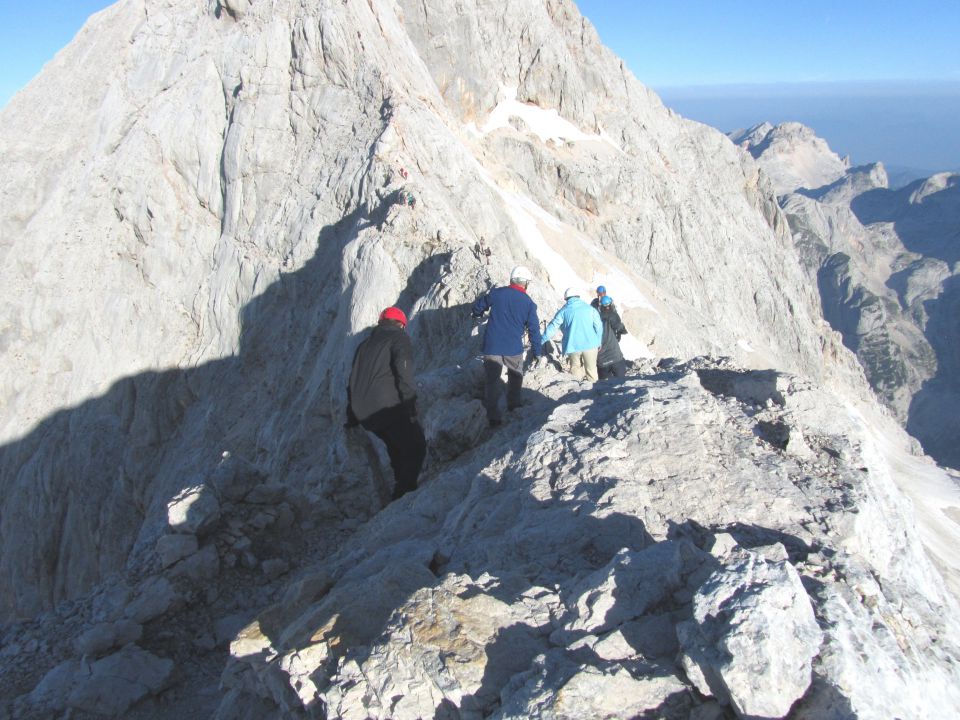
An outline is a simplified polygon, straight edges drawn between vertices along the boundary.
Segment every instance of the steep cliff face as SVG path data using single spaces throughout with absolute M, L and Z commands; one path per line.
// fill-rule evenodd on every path
M 775 365 L 827 379 L 845 362 L 819 325 L 816 299 L 807 287 L 773 200 L 744 171 L 739 153 L 719 134 L 671 114 L 598 43 L 595 33 L 568 3 L 504 2 L 488 6 L 360 2 L 222 4 L 125 0 L 102 13 L 4 113 L 3 227 L 10 311 L 3 332 L 3 544 L 20 550 L 2 555 L 3 605 L 20 614 L 51 606 L 125 563 L 139 533 L 148 539 L 160 505 L 207 470 L 225 448 L 314 490 L 333 481 L 316 467 L 346 468 L 350 460 L 331 457 L 328 439 L 340 423 L 344 371 L 358 332 L 387 304 L 399 302 L 416 317 L 411 327 L 424 369 L 465 361 L 463 305 L 521 261 L 535 268 L 533 295 L 547 314 L 564 286 L 612 285 L 640 342 L 634 354 L 687 355 L 709 352 L 730 355 L 749 365 Z M 474 249 L 480 242 L 491 254 L 478 261 Z M 400 201 L 414 194 L 415 209 Z
M 859 359 L 874 390 L 927 451 L 940 462 L 955 467 L 960 463 L 957 447 L 960 431 L 954 411 L 960 380 L 956 359 L 960 340 L 955 325 L 944 321 L 956 308 L 957 224 L 960 220 L 960 184 L 956 175 L 940 174 L 895 191 L 890 189 L 886 172 L 880 163 L 851 169 L 808 128 L 791 123 L 775 127 L 765 124 L 731 136 L 752 154 L 776 186 L 802 260 L 819 287 L 824 316 Z M 800 169 L 807 175 L 798 174 L 796 160 L 801 157 Z

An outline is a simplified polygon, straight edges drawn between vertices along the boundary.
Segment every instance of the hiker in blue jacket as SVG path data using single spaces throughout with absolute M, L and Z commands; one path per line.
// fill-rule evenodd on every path
M 578 380 L 582 380 L 585 376 L 592 382 L 598 381 L 597 358 L 602 339 L 603 327 L 598 311 L 580 299 L 577 288 L 568 288 L 564 295 L 566 302 L 547 327 L 544 334 L 544 341 L 550 341 L 559 329 L 563 333 L 562 352 L 565 357 L 568 371 Z
M 472 316 L 479 321 L 489 310 L 490 317 L 485 330 L 482 348 L 485 383 L 484 404 L 491 427 L 501 425 L 502 419 L 499 402 L 502 391 L 502 369 L 507 368 L 507 408 L 512 411 L 521 405 L 521 392 L 523 376 L 523 332 L 529 333 L 531 348 L 538 365 L 542 362 L 542 344 L 536 303 L 527 295 L 527 288 L 532 278 L 530 270 L 522 265 L 512 269 L 510 285 L 496 288 L 479 298 L 472 307 Z

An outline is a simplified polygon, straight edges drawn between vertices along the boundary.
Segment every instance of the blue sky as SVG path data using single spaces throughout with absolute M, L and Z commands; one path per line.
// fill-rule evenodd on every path
M 113 4 L 112 0 L 0 0 L 0 107 L 5 106 L 13 94 L 29 82 L 58 51 L 70 42 L 91 14 Z
M 683 85 L 869 80 L 960 80 L 960 1 L 951 0 L 806 0 L 802 2 L 725 2 L 721 0 L 689 0 L 676 2 L 631 0 L 577 0 L 577 6 L 597 29 L 604 43 L 618 53 L 641 81 L 654 88 Z
M 578 8 L 596 26 L 602 41 L 621 57 L 641 81 L 659 92 L 667 104 L 689 117 L 729 130 L 763 121 L 799 120 L 811 126 L 841 154 L 850 154 L 855 163 L 879 161 L 933 170 L 960 169 L 960 18 L 960 0 L 806 0 L 802 2 L 724 2 L 720 0 L 577 0 Z M 0 108 L 72 39 L 90 14 L 113 4 L 107 0 L 0 0 Z M 884 128 L 876 128 L 879 114 L 884 113 Z
M 801 2 L 724 2 L 720 0 L 688 0 L 676 3 L 647 0 L 577 0 L 578 9 L 594 24 L 602 41 L 622 58 L 640 81 L 657 91 L 665 103 L 685 116 L 729 131 L 763 122 L 799 121 L 811 127 L 840 155 L 848 155 L 855 166 L 883 160 L 895 183 L 945 170 L 960 171 L 960 0 L 805 0 Z

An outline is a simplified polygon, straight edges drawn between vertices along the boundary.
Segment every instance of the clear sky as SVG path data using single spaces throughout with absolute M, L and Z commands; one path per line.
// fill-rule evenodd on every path
M 801 2 L 732 2 L 721 0 L 680 0 L 673 2 L 654 0 L 577 0 L 576 5 L 597 29 L 603 42 L 620 55 L 638 78 L 649 87 L 743 83 L 912 79 L 960 81 L 960 0 L 805 0 Z
M 0 0 L 0 107 L 4 106 L 17 91 L 29 82 L 56 53 L 70 42 L 91 14 L 113 4 L 113 0 Z
M 686 116 L 729 130 L 763 121 L 799 120 L 812 127 L 839 152 L 852 155 L 856 163 L 877 161 L 935 169 L 960 169 L 960 123 L 955 112 L 960 105 L 960 0 L 807 0 L 795 3 L 700 0 L 577 0 L 578 9 L 596 26 L 602 41 L 624 60 L 640 81 L 658 91 L 667 103 Z M 0 0 L 0 108 L 70 41 L 90 14 L 111 5 L 111 0 Z M 925 106 L 912 115 L 913 102 L 902 88 L 924 81 Z M 897 109 L 897 119 L 887 122 L 887 135 L 869 134 L 879 113 Z M 841 93 L 859 95 L 864 103 L 832 102 L 836 91 L 823 91 L 827 83 L 841 83 Z M 926 148 L 907 147 L 909 136 L 925 136 Z M 890 80 L 901 81 L 892 94 L 884 88 Z M 923 124 L 936 116 L 935 125 Z M 877 81 L 861 87 L 861 81 Z M 925 81 L 940 81 L 935 87 Z
M 896 183 L 946 170 L 960 171 L 960 0 L 805 0 L 801 2 L 725 2 L 721 0 L 688 0 L 677 2 L 646 0 L 576 0 L 580 10 L 596 28 L 603 43 L 621 57 L 641 82 L 657 91 L 665 103 L 687 117 L 710 124 L 726 132 L 763 122 L 799 121 L 811 127 L 840 155 L 849 155 L 854 166 L 883 160 Z

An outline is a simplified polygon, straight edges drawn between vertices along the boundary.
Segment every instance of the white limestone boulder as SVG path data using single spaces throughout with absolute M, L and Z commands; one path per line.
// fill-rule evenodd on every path
M 688 676 L 701 692 L 730 704 L 741 718 L 780 718 L 786 716 L 792 706 L 810 687 L 813 658 L 819 653 L 823 637 L 808 596 L 797 572 L 788 562 L 771 562 L 754 553 L 745 552 L 733 562 L 714 572 L 699 590 L 693 600 L 693 619 L 676 626 L 684 667 Z
M 647 673 L 635 675 L 622 666 L 602 667 L 578 664 L 560 651 L 555 650 L 536 658 L 530 670 L 515 677 L 502 693 L 502 709 L 491 716 L 499 720 L 524 720 L 528 718 L 548 718 L 552 720 L 579 720 L 586 718 L 668 717 L 673 718 L 688 717 L 691 704 L 686 686 L 666 667 L 648 669 Z
M 682 558 L 679 543 L 667 541 L 638 552 L 620 551 L 607 566 L 587 577 L 573 593 L 576 619 L 566 626 L 571 631 L 585 631 L 592 634 L 601 634 L 626 622 L 638 619 L 650 609 L 672 595 L 681 585 Z
M 167 512 L 167 521 L 170 528 L 176 532 L 187 534 L 199 535 L 209 530 L 216 524 L 220 517 L 220 504 L 215 494 L 209 486 L 199 485 L 187 488 L 179 493 L 168 503 Z

